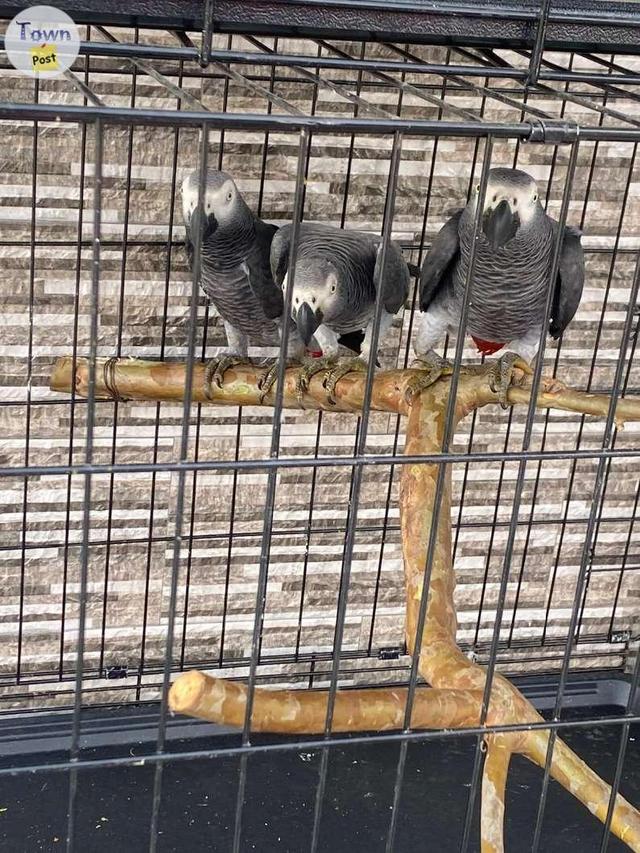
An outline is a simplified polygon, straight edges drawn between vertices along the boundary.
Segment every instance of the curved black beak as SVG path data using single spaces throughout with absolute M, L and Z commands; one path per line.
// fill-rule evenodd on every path
M 485 235 L 494 249 L 502 247 L 515 236 L 520 223 L 519 216 L 511 211 L 509 204 L 506 200 L 502 200 L 495 209 L 489 209 L 484 213 L 482 227 Z
M 323 318 L 323 312 L 318 308 L 315 312 L 307 302 L 303 302 L 299 308 L 295 313 L 295 320 L 297 329 L 305 345 L 308 345 L 313 335 L 322 322 Z
M 214 214 L 206 214 L 202 205 L 198 205 L 193 211 L 190 218 L 190 228 L 192 233 L 199 229 L 201 233 L 203 242 L 218 229 L 218 223 Z

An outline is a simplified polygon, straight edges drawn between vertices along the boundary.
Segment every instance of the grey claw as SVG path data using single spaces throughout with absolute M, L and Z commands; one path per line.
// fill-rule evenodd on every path
M 229 355 L 207 361 L 205 365 L 204 388 L 205 396 L 209 399 L 213 399 L 213 385 L 222 388 L 224 377 L 226 370 L 235 365 L 243 362 L 243 359 Z
M 278 369 L 279 361 L 276 359 L 266 372 L 262 375 L 258 381 L 258 388 L 260 391 L 259 403 L 263 404 L 265 398 L 269 392 L 270 392 L 277 380 L 278 374 Z M 285 362 L 285 368 L 298 365 L 297 359 L 287 358 Z
M 429 350 L 424 356 L 417 358 L 411 367 L 419 367 L 424 371 L 421 376 L 417 377 L 409 381 L 405 393 L 406 400 L 410 403 L 414 396 L 435 383 L 443 374 L 448 369 L 453 370 L 453 363 L 437 354 L 434 350 Z
M 330 404 L 335 405 L 336 402 L 334 394 L 337 383 L 350 372 L 366 372 L 368 368 L 368 363 L 360 357 L 350 358 L 342 360 L 334 367 L 328 371 L 323 381 L 323 386 L 327 392 L 327 399 Z
M 502 409 L 506 410 L 510 407 L 507 402 L 507 395 L 511 382 L 514 367 L 516 363 L 522 359 L 514 352 L 507 352 L 497 360 L 489 375 L 489 385 L 492 391 L 497 394 Z

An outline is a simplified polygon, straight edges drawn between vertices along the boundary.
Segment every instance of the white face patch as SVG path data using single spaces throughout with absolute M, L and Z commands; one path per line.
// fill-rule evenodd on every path
M 220 186 L 216 188 L 205 185 L 203 199 L 203 204 L 206 214 L 214 213 L 216 219 L 224 221 L 227 213 L 233 209 L 237 191 L 233 181 L 229 178 Z M 197 173 L 192 173 L 185 178 L 181 186 L 183 215 L 185 222 L 189 220 L 198 203 L 199 187 L 199 181 Z
M 329 272 L 325 278 L 317 267 L 305 268 L 304 262 L 296 271 L 292 296 L 292 312 L 298 310 L 303 303 L 307 303 L 313 311 L 321 310 L 325 316 L 332 317 L 332 308 L 337 304 L 337 275 L 333 272 Z M 283 292 L 286 286 L 286 276 L 283 282 Z
M 507 201 L 513 214 L 518 214 L 521 224 L 525 224 L 533 218 L 538 204 L 539 195 L 536 185 L 532 182 L 526 186 L 519 186 L 501 181 L 488 180 L 485 196 L 484 210 L 493 209 L 503 201 Z

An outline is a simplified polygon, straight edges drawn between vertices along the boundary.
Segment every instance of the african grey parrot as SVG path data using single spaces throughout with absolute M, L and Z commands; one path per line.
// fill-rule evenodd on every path
M 193 262 L 193 236 L 196 229 L 201 229 L 202 248 L 200 284 L 223 319 L 228 346 L 217 350 L 216 357 L 208 362 L 205 371 L 205 392 L 211 397 L 211 382 L 221 386 L 225 369 L 246 359 L 249 345 L 278 347 L 280 341 L 284 303 L 282 289 L 274 283 L 270 266 L 270 249 L 273 236 L 278 230 L 276 226 L 264 222 L 254 215 L 245 202 L 231 176 L 224 172 L 209 170 L 206 176 L 202 206 L 198 206 L 199 172 L 195 171 L 189 174 L 182 183 L 183 213 L 186 230 L 186 243 L 190 266 Z M 287 351 L 287 358 L 299 361 L 305 353 L 305 347 L 298 334 L 294 323 L 290 321 Z M 362 333 L 342 337 L 340 342 L 357 353 L 362 338 Z M 276 374 L 272 367 L 261 384 L 264 397 Z M 312 347 L 318 348 L 316 342 L 311 341 Z
M 540 202 L 535 180 L 523 170 L 496 168 L 489 171 L 480 231 L 476 248 L 474 275 L 470 290 L 467 328 L 481 352 L 499 357 L 495 385 L 504 406 L 510 374 L 516 355 L 530 362 L 537 353 L 542 327 L 558 223 L 546 214 Z M 433 380 L 433 372 L 441 370 L 444 363 L 432 350 L 448 331 L 457 330 L 463 302 L 479 187 L 475 192 L 466 207 L 456 212 L 437 234 L 422 266 L 420 281 L 420 310 L 414 341 L 415 356 L 430 369 L 431 374 L 418 382 L 423 387 Z M 581 231 L 565 226 L 548 330 L 553 338 L 558 338 L 572 319 L 580 302 L 584 280 L 584 254 L 580 243 Z
M 224 322 L 228 346 L 216 352 L 216 358 L 208 363 L 205 376 L 205 389 L 210 393 L 212 380 L 220 386 L 225 370 L 231 365 L 247 358 L 249 343 L 258 346 L 277 346 L 280 340 L 283 305 L 283 292 L 273 281 L 269 261 L 271 242 L 278 227 L 263 222 L 252 213 L 229 174 L 221 171 L 209 171 L 206 176 L 202 205 L 198 206 L 199 172 L 188 174 L 182 185 L 183 211 L 190 265 L 193 260 L 193 234 L 197 228 L 201 229 L 202 244 L 200 284 L 217 309 Z M 292 323 L 288 340 L 288 356 L 298 358 L 304 356 L 304 347 Z
M 382 287 L 382 310 L 379 332 L 379 342 L 391 324 L 395 313 L 401 308 L 407 298 L 410 274 L 400 249 L 395 243 L 389 242 L 383 272 L 382 267 L 382 237 L 320 224 L 300 223 L 291 305 L 292 317 L 301 340 L 307 345 L 313 335 L 323 351 L 323 358 L 307 363 L 299 375 L 298 392 L 306 390 L 310 376 L 330 367 L 325 383 L 331 401 L 337 380 L 350 371 L 366 369 L 371 356 L 377 355 L 371 351 L 377 288 Z M 291 226 L 283 226 L 274 237 L 271 249 L 271 264 L 274 280 L 284 290 L 287 284 Z M 364 333 L 360 356 L 336 365 L 341 336 L 363 329 Z

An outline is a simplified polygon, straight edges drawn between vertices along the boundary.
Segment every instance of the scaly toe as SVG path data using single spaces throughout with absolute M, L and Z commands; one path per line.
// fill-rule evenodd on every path
M 310 382 L 313 376 L 326 370 L 335 364 L 335 356 L 320 356 L 320 357 L 303 358 L 296 382 L 296 395 L 299 403 L 302 405 L 302 400 L 309 388 Z
M 551 394 L 558 394 L 567 390 L 567 387 L 565 383 L 555 377 L 542 377 L 541 383 L 543 392 Z
M 277 358 L 269 367 L 269 368 L 259 379 L 257 384 L 260 392 L 259 402 L 262 405 L 267 395 L 272 389 L 277 380 L 279 361 Z M 298 359 L 288 358 L 285 361 L 285 369 L 292 366 L 297 366 L 299 363 Z
M 405 398 L 409 404 L 417 394 L 434 384 L 445 372 L 452 372 L 453 368 L 453 363 L 446 359 L 441 357 L 433 350 L 429 350 L 424 357 L 415 359 L 410 366 L 412 368 L 417 368 L 421 370 L 421 374 L 408 382 L 405 392 Z
M 507 352 L 492 366 L 489 376 L 489 384 L 492 391 L 498 394 L 498 398 L 501 406 L 504 410 L 508 408 L 507 398 L 508 390 L 512 383 L 514 370 L 518 369 L 527 374 L 532 374 L 532 370 L 529 364 L 518 355 L 512 352 Z
M 261 405 L 277 379 L 278 362 L 276 359 L 258 379 L 257 386 L 260 392 L 259 401 Z
M 334 395 L 337 383 L 350 372 L 366 372 L 368 368 L 368 362 L 361 358 L 357 357 L 353 358 L 341 359 L 332 369 L 328 371 L 323 382 L 323 385 L 327 392 L 328 400 L 333 406 L 336 402 Z
M 245 359 L 231 355 L 227 355 L 219 358 L 215 358 L 207 361 L 205 365 L 204 386 L 204 393 L 206 398 L 210 400 L 213 399 L 213 387 L 222 388 L 225 372 L 231 367 L 245 362 Z

